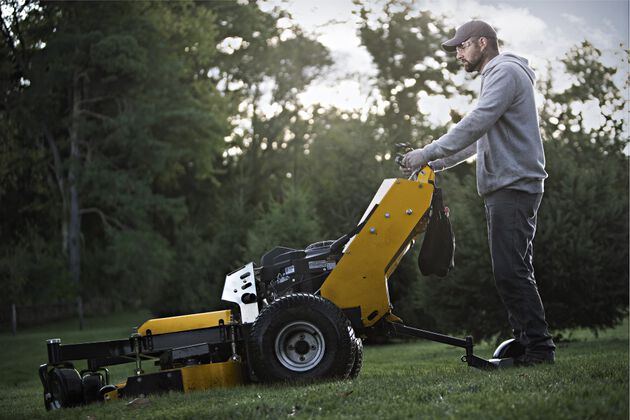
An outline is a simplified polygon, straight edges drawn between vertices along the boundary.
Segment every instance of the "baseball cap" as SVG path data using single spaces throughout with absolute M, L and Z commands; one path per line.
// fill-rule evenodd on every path
M 472 37 L 476 37 L 497 38 L 496 31 L 488 24 L 480 20 L 473 20 L 464 24 L 457 29 L 454 37 L 441 44 L 443 49 L 448 52 L 453 52 L 456 50 L 456 46 L 461 44 L 463 42 Z

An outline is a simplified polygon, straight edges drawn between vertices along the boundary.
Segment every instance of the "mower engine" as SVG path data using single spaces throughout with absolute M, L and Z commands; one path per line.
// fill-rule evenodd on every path
M 283 247 L 276 247 L 261 257 L 259 275 L 260 295 L 268 304 L 279 297 L 292 293 L 315 293 L 325 281 L 328 275 L 336 266 L 342 255 L 341 250 L 341 242 L 329 240 L 311 244 L 302 250 Z

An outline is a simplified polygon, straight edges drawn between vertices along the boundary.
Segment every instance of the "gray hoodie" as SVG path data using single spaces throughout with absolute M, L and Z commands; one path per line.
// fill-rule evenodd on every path
M 520 190 L 532 193 L 541 193 L 544 189 L 544 180 L 547 176 L 545 169 L 545 158 L 539 128 L 533 88 L 535 76 L 526 59 L 509 53 L 502 53 L 487 63 L 482 72 L 481 91 L 477 106 L 446 134 L 423 148 L 425 160 L 430 161 L 433 168 L 438 171 L 454 166 L 477 153 L 476 166 L 478 193 L 483 196 L 503 188 Z

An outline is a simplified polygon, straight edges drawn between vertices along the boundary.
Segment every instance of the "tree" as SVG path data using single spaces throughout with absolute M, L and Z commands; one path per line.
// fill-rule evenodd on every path
M 252 229 L 248 231 L 245 254 L 251 260 L 258 262 L 263 254 L 277 246 L 285 246 L 290 248 L 303 249 L 309 244 L 320 240 L 320 226 L 312 204 L 311 198 L 305 190 L 289 188 L 281 201 L 270 199 L 267 208 L 261 208 L 258 217 L 254 223 Z
M 356 225 L 383 179 L 388 177 L 397 176 L 395 168 L 391 161 L 384 160 L 386 147 L 374 139 L 375 124 L 372 118 L 364 122 L 357 117 L 335 109 L 331 109 L 318 115 L 299 162 L 302 169 L 302 176 L 299 184 L 314 192 L 315 205 L 327 239 L 335 239 L 353 229 Z
M 60 272 L 58 290 L 108 300 L 121 305 L 150 305 L 156 312 L 169 313 L 206 308 L 219 300 L 207 295 L 243 257 L 245 239 L 258 203 L 272 195 L 274 200 L 282 201 L 284 173 L 297 170 L 294 157 L 302 150 L 301 140 L 292 143 L 292 126 L 301 107 L 296 95 L 330 63 L 326 49 L 289 22 L 278 9 L 264 14 L 255 3 L 214 2 L 140 3 L 36 3 L 14 1 L 11 8 L 3 8 L 1 57 L 2 109 L 1 125 L 8 141 L 2 143 L 0 198 L 12 204 L 2 207 L 1 230 L 9 240 L 0 247 L 1 280 L 16 286 L 11 293 L 25 303 L 30 298 L 45 300 L 51 296 L 38 296 L 36 274 L 19 269 L 22 263 L 51 244 L 40 264 L 66 258 L 70 273 Z M 224 140 L 232 128 L 247 120 L 251 129 L 235 134 L 231 144 Z M 241 153 L 232 160 L 226 149 L 241 144 Z M 270 114 L 264 105 L 283 108 Z M 47 268 L 59 272 L 59 266 L 51 263 Z M 280 173 L 275 182 L 263 183 Z M 309 124 L 296 124 L 306 131 Z
M 361 19 L 360 35 L 362 43 L 371 55 L 377 69 L 376 84 L 379 105 L 374 105 L 372 112 L 379 115 L 379 124 L 383 130 L 379 136 L 390 148 L 391 153 L 394 144 L 404 142 L 420 145 L 428 143 L 432 139 L 443 132 L 443 127 L 432 127 L 426 117 L 426 110 L 422 109 L 420 101 L 424 96 L 441 95 L 447 98 L 458 92 L 472 94 L 455 83 L 452 77 L 459 69 L 454 56 L 447 55 L 441 48 L 441 43 L 448 38 L 449 33 L 442 21 L 429 11 L 418 10 L 411 1 L 399 0 L 388 0 L 385 5 L 381 16 L 376 17 L 366 4 L 362 5 L 359 12 Z M 382 111 L 377 110 L 380 104 Z
M 230 117 L 235 127 L 228 140 L 231 153 L 226 153 L 226 178 L 238 178 L 241 183 L 237 188 L 244 191 L 247 203 L 255 205 L 265 199 L 265 189 L 272 188 L 280 195 L 281 177 L 287 172 L 294 172 L 293 156 L 301 151 L 301 140 L 306 128 L 304 124 L 296 123 L 303 108 L 298 98 L 299 94 L 332 63 L 327 49 L 318 42 L 312 39 L 291 21 L 291 16 L 277 7 L 265 14 L 252 5 L 223 4 L 218 2 L 210 6 L 221 13 L 218 27 L 222 41 L 221 61 L 216 72 L 216 79 L 238 107 L 238 113 Z
M 0 249 L 0 281 L 7 292 L 0 299 L 0 303 L 22 302 L 26 304 L 36 303 L 42 298 L 34 295 L 33 290 L 45 292 L 49 298 L 59 297 L 70 289 L 66 286 L 65 269 L 60 274 L 59 269 L 64 267 L 58 262 L 63 256 L 60 246 L 50 246 L 51 240 L 58 240 L 57 221 L 58 214 L 49 191 L 56 187 L 48 169 L 49 160 L 44 148 L 43 139 L 30 136 L 24 130 L 29 127 L 20 120 L 29 116 L 25 96 L 31 85 L 27 75 L 33 55 L 41 49 L 40 34 L 47 31 L 50 25 L 47 20 L 37 18 L 37 4 L 33 2 L 5 1 L 2 6 L 2 15 L 0 51 L 0 81 L 2 100 L 0 104 L 0 148 L 0 200 L 3 204 L 0 208 L 0 233 L 3 239 Z
M 551 102 L 542 114 L 549 176 L 546 186 L 545 198 L 541 207 L 540 232 L 537 243 L 537 275 L 541 280 L 541 292 L 546 298 L 546 309 L 552 325 L 557 328 L 587 327 L 596 330 L 617 325 L 628 314 L 628 260 L 629 256 L 628 193 L 628 157 L 624 152 L 627 142 L 627 128 L 623 122 L 628 110 L 621 90 L 611 79 L 617 70 L 602 63 L 601 52 L 585 41 L 569 51 L 563 61 L 568 73 L 575 77 L 574 84 L 562 92 L 547 95 Z M 586 101 L 599 106 L 599 123 L 590 128 L 579 110 Z M 625 50 L 625 60 L 630 56 Z
M 146 301 L 145 290 L 157 285 L 175 271 L 172 266 L 172 248 L 191 208 L 189 196 L 201 184 L 208 186 L 216 182 L 215 166 L 227 129 L 227 104 L 206 75 L 215 58 L 214 17 L 211 10 L 187 3 L 151 5 L 137 3 L 48 3 L 31 9 L 26 17 L 11 21 L 15 30 L 4 31 L 6 44 L 11 44 L 19 26 L 29 46 L 28 65 L 19 68 L 25 88 L 14 89 L 5 101 L 12 101 L 10 117 L 20 135 L 28 139 L 50 164 L 58 195 L 51 190 L 45 192 L 48 207 L 61 227 L 58 237 L 67 256 L 75 289 L 86 285 L 86 292 L 102 292 L 130 302 Z M 80 264 L 81 249 L 90 264 Z M 87 278 L 80 281 L 80 270 L 83 266 Z M 138 290 L 139 282 L 146 288 Z

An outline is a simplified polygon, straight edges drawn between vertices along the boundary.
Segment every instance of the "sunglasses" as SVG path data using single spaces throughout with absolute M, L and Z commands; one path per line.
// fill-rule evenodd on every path
M 471 39 L 469 40 L 464 42 L 459 45 L 456 46 L 456 50 L 457 52 L 461 52 L 463 51 L 475 42 L 476 40 Z

